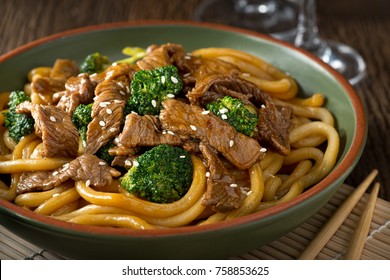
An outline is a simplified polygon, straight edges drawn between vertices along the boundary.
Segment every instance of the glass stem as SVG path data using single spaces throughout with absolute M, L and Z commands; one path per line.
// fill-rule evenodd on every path
M 299 47 L 312 52 L 317 55 L 321 52 L 324 47 L 324 43 L 321 39 L 319 35 L 319 31 L 317 23 L 316 12 L 316 0 L 298 0 L 299 12 L 297 29 L 297 33 L 294 42 L 295 46 Z

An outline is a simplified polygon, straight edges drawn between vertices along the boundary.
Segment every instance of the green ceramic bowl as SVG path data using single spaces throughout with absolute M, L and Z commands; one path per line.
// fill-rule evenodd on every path
M 34 214 L 11 203 L 0 199 L 0 223 L 25 239 L 43 248 L 52 250 L 69 258 L 90 259 L 204 259 L 227 258 L 258 247 L 278 238 L 301 224 L 318 211 L 336 191 L 356 165 L 364 147 L 367 133 L 366 119 L 360 100 L 348 82 L 335 71 L 309 54 L 284 43 L 260 34 L 224 26 L 183 22 L 153 22 L 130 22 L 88 27 L 56 34 L 25 45 L 0 57 L 0 91 L 19 89 L 23 86 L 27 71 L 36 66 L 51 65 L 56 58 L 70 58 L 79 62 L 89 53 L 99 51 L 113 59 L 120 58 L 122 48 L 129 45 L 146 47 L 151 44 L 160 44 L 170 42 L 181 44 L 189 51 L 200 47 L 226 47 L 239 49 L 253 54 L 262 58 L 294 76 L 301 87 L 301 94 L 317 92 L 323 92 L 327 98 L 327 106 L 335 116 L 337 128 L 341 137 L 341 146 L 337 165 L 326 178 L 290 202 L 253 214 L 230 221 L 201 227 L 186 227 L 175 229 L 144 231 L 76 225 Z

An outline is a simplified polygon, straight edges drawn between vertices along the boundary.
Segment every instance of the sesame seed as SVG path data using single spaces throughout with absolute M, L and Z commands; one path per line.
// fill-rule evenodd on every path
M 132 164 L 132 162 L 128 159 L 126 159 L 124 163 L 125 163 L 126 166 L 131 166 Z
M 164 84 L 166 79 L 165 76 L 162 76 L 161 79 L 161 83 Z
M 228 118 L 226 114 L 222 114 L 221 117 L 224 121 L 225 120 Z
M 206 172 L 205 176 L 208 177 L 210 177 L 211 173 L 210 175 L 210 172 Z
M 185 55 L 185 59 L 188 60 L 192 59 L 191 58 L 191 56 L 192 55 L 189 54 Z
M 168 132 L 165 130 L 163 130 L 162 133 L 164 135 Z
M 261 108 L 265 109 L 263 108 L 265 108 L 267 107 L 263 104 L 262 103 Z
M 119 90 L 119 93 L 122 95 L 126 95 L 126 92 L 122 91 L 124 90 Z
M 229 110 L 227 108 L 223 108 L 218 111 L 222 114 L 223 114 L 227 113 Z
M 113 113 L 111 109 L 107 108 L 106 110 L 107 114 L 111 115 Z
M 242 73 L 243 76 L 247 76 L 247 77 L 251 75 L 248 73 Z
M 251 190 L 247 192 L 246 195 L 249 196 L 252 192 L 252 190 Z
M 265 153 L 267 150 L 267 149 L 263 147 L 260 149 L 260 153 L 261 152 Z
M 56 193 L 52 195 L 53 198 L 59 196 L 61 194 L 58 193 Z
M 210 111 L 206 110 L 204 111 L 202 111 L 202 115 L 206 115 L 210 113 Z
M 123 102 L 120 100 L 114 100 L 114 103 L 118 104 Z
M 99 125 L 103 127 L 106 125 L 104 121 L 99 121 Z
M 157 104 L 156 100 L 152 100 L 151 103 L 154 108 L 155 106 L 156 108 Z
M 185 155 L 181 155 L 180 158 L 186 158 L 186 156 Z
M 91 183 L 91 181 L 89 180 L 86 181 L 86 186 L 89 187 Z
M 229 147 L 232 147 L 234 144 L 234 140 L 230 140 L 229 143 Z
M 190 73 L 186 73 L 182 76 L 184 77 L 188 77 L 192 74 Z
M 86 141 L 84 139 L 82 142 L 82 146 L 85 148 L 87 145 Z
M 94 73 L 90 75 L 90 77 L 94 77 L 97 76 L 97 73 Z
M 168 96 L 166 97 L 170 98 L 174 98 L 175 96 L 175 95 L 170 93 L 166 95 Z
M 137 167 L 138 165 L 139 167 L 139 164 L 135 159 L 133 162 L 133 165 Z
M 51 122 L 56 122 L 56 118 L 54 116 L 50 116 L 49 118 Z
M 177 84 L 179 82 L 177 78 L 173 76 L 170 77 L 170 78 L 173 83 Z
M 100 160 L 99 165 L 102 166 L 106 165 L 106 163 L 102 161 L 101 162 Z
M 115 127 L 111 127 L 110 129 L 109 127 L 109 132 L 111 132 L 112 133 L 117 131 L 117 128 Z
M 234 183 L 233 183 L 229 185 L 231 186 L 230 187 L 234 188 L 238 187 L 238 185 Z
M 175 133 L 169 130 L 166 132 L 171 135 L 175 135 Z
M 55 171 L 51 174 L 54 176 L 58 175 L 60 173 L 57 171 Z
M 198 130 L 197 129 L 197 127 L 193 125 L 190 125 L 190 128 L 194 131 Z
M 119 63 L 116 62 L 112 63 L 112 66 L 117 66 L 118 64 Z
M 105 102 L 101 102 L 100 101 L 99 106 L 105 108 L 103 107 L 107 107 L 107 103 Z

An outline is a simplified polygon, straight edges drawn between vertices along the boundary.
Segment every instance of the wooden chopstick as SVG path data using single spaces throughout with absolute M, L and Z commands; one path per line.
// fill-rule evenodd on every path
M 380 185 L 379 183 L 376 183 L 373 188 L 370 195 L 369 199 L 366 204 L 366 206 L 359 221 L 358 225 L 357 225 L 353 236 L 346 252 L 345 259 L 350 260 L 359 260 L 361 256 L 364 246 L 366 238 L 370 228 L 371 222 L 375 208 L 376 200 L 378 196 Z
M 338 209 L 335 213 L 329 220 L 323 228 L 310 243 L 308 246 L 299 257 L 298 259 L 307 260 L 314 259 L 329 240 L 334 234 L 344 221 L 371 184 L 374 179 L 378 173 L 378 170 L 374 169 L 362 182 Z

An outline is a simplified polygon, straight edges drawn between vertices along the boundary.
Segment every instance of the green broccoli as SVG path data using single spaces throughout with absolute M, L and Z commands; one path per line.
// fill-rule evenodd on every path
M 78 130 L 81 138 L 84 141 L 86 141 L 88 124 L 92 121 L 92 115 L 91 117 L 93 103 L 92 103 L 85 105 L 86 104 L 81 104 L 77 106 L 72 115 L 71 120 Z
M 157 203 L 171 203 L 183 197 L 191 185 L 193 173 L 193 167 L 190 154 L 186 151 L 178 147 L 162 144 L 151 149 L 139 156 L 134 164 L 131 168 L 120 180 L 121 186 L 129 192 L 149 201 Z
M 242 100 L 228 96 L 222 98 L 210 103 L 206 105 L 206 109 L 212 112 L 223 120 L 227 122 L 232 126 L 239 132 L 251 137 L 253 135 L 258 123 L 258 117 L 256 111 L 251 107 L 245 105 Z
M 101 54 L 97 52 L 91 54 L 87 56 L 81 64 L 80 67 L 80 73 L 87 73 L 91 74 L 95 73 L 99 73 L 105 70 L 110 63 L 110 62 L 107 56 L 101 55 Z
M 109 150 L 115 146 L 114 141 L 114 139 L 111 139 L 108 143 L 103 146 L 97 151 L 95 155 L 101 159 L 105 161 L 110 164 L 114 158 L 115 157 L 109 154 Z
M 34 123 L 35 123 L 34 119 L 30 116 L 23 114 L 16 113 L 16 107 L 21 103 L 25 101 L 31 101 L 31 98 L 23 91 L 13 91 L 10 95 L 10 99 L 8 103 L 9 111 L 3 114 L 5 117 L 4 126 L 8 128 L 10 137 L 17 143 L 19 142 L 22 137 L 31 133 L 34 131 Z
M 162 102 L 168 98 L 172 98 L 176 95 L 181 92 L 183 85 L 182 81 L 179 75 L 178 70 L 174 65 L 168 65 L 170 66 L 165 66 L 151 70 L 141 70 L 136 72 L 131 83 L 131 96 L 128 102 L 130 110 L 136 112 L 141 115 L 158 115 L 162 107 Z

